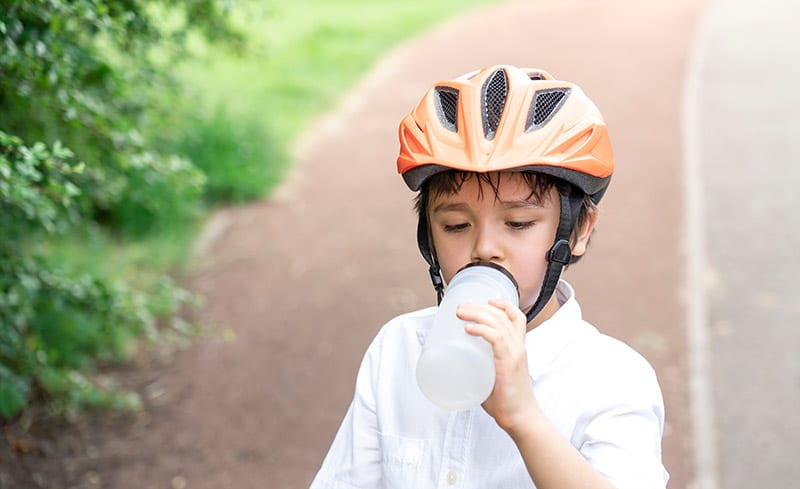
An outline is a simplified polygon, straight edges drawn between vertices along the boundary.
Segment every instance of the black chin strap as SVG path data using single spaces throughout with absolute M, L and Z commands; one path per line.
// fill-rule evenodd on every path
M 426 261 L 429 265 L 429 272 L 431 280 L 437 294 L 437 305 L 441 303 L 444 293 L 444 282 L 441 276 L 439 265 L 435 255 L 432 251 L 430 245 L 430 232 L 427 217 L 427 203 L 423 201 L 419 216 L 417 231 L 417 239 L 419 250 Z
M 526 315 L 528 324 L 538 315 L 550 299 L 557 286 L 563 267 L 570 263 L 572 256 L 569 240 L 583 201 L 582 193 L 573 191 L 569 185 L 563 188 L 559 187 L 560 205 L 560 218 L 554 244 L 548 252 L 548 264 L 538 298 Z

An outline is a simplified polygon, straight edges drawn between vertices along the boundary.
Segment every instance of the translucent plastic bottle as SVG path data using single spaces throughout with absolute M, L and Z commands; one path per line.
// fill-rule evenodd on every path
M 424 395 L 436 405 L 449 410 L 464 410 L 480 405 L 490 395 L 494 385 L 495 372 L 492 346 L 483 338 L 470 335 L 465 331 L 466 322 L 456 317 L 457 305 L 468 302 L 484 303 L 491 299 L 504 299 L 518 305 L 519 297 L 516 283 L 510 273 L 501 266 L 490 263 L 469 264 L 454 275 L 446 289 L 431 330 L 427 336 L 417 365 L 416 374 L 417 383 Z

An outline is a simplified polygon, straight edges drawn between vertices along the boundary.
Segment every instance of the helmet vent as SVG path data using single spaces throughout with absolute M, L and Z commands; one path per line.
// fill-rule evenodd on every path
M 557 88 L 536 91 L 534 95 L 534 101 L 531 106 L 527 119 L 525 132 L 529 132 L 538 129 L 547 123 L 561 107 L 570 90 L 569 88 Z
M 508 85 L 507 76 L 504 70 L 496 70 L 488 79 L 484 84 L 483 91 L 482 106 L 482 111 L 484 132 L 487 139 L 492 140 L 498 128 L 500 119 L 502 115 L 508 94 Z
M 436 111 L 441 124 L 450 131 L 457 132 L 457 114 L 459 91 L 452 88 L 446 87 L 436 87 L 434 99 Z

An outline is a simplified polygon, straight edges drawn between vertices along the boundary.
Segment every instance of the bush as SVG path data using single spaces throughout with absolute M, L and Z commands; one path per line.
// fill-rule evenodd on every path
M 177 94 L 168 69 L 171 62 L 183 53 L 181 40 L 186 31 L 179 30 L 167 35 L 157 28 L 146 12 L 158 2 L 117 0 L 100 4 L 87 0 L 73 2 L 59 1 L 14 2 L 0 14 L 0 27 L 4 48 L 0 63 L 4 75 L 0 80 L 0 128 L 27 141 L 61 142 L 87 163 L 83 196 L 97 220 L 125 231 L 141 233 L 179 220 L 198 211 L 202 194 L 202 174 L 173 155 L 157 153 L 141 135 L 157 131 L 158 117 L 144 115 L 162 110 L 153 102 L 165 92 Z M 211 0 L 187 0 L 184 9 L 210 15 L 214 10 L 201 8 L 201 4 L 215 5 Z M 199 26 L 210 24 L 212 17 L 199 17 Z
M 235 119 L 227 113 L 224 108 L 218 107 L 209 117 L 197 116 L 188 118 L 183 129 L 183 134 L 174 147 L 174 151 L 185 156 L 207 176 L 207 183 L 204 194 L 206 202 L 212 204 L 222 202 L 241 202 L 262 197 L 266 189 L 273 187 L 280 180 L 288 158 L 284 149 L 273 140 L 270 132 L 264 128 L 265 122 L 257 122 L 243 116 Z
M 34 384 L 64 406 L 130 404 L 130 396 L 116 392 L 107 392 L 87 381 L 78 371 L 93 362 L 113 360 L 124 357 L 132 339 L 144 334 L 157 339 L 156 318 L 174 314 L 189 297 L 185 292 L 167 283 L 160 284 L 158 290 L 146 295 L 111 281 L 52 268 L 40 257 L 28 253 L 36 241 L 64 233 L 83 223 L 87 209 L 81 205 L 85 164 L 75 162 L 71 152 L 59 144 L 50 149 L 40 142 L 28 148 L 20 139 L 0 131 L 0 221 L 3 231 L 0 235 L 0 415 L 11 417 L 24 407 Z
M 169 75 L 172 64 L 185 54 L 185 39 L 194 30 L 211 39 L 224 39 L 235 47 L 241 38 L 229 29 L 221 5 L 215 0 L 184 0 L 176 3 L 151 0 L 2 0 L 0 11 L 0 163 L 0 409 L 0 415 L 9 418 L 20 411 L 34 392 L 41 392 L 54 406 L 68 408 L 90 405 L 132 405 L 136 398 L 98 385 L 83 374 L 96 364 L 126 357 L 133 337 L 159 338 L 158 318 L 173 318 L 190 296 L 163 277 L 141 291 L 124 286 L 125 277 L 75 271 L 67 264 L 54 263 L 41 250 L 62 237 L 102 226 L 122 236 L 136 236 L 185 223 L 202 210 L 203 174 L 187 160 L 160 150 L 143 135 L 157 133 L 163 111 L 154 103 L 167 93 L 179 96 Z

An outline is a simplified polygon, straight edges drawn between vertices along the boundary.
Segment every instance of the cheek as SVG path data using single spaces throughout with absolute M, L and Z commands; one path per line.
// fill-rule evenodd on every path
M 546 271 L 547 263 L 544 252 L 530 255 L 521 260 L 516 263 L 514 268 L 520 272 L 514 274 L 520 288 L 520 305 L 524 308 L 532 306 L 538 296 L 544 277 Z
M 454 269 L 454 264 L 453 256 L 454 254 L 453 247 L 449 242 L 438 237 L 435 231 L 431 233 L 430 238 L 432 240 L 431 245 L 435 251 L 436 256 L 440 269 L 442 277 L 447 284 L 458 269 Z
M 452 278 L 458 270 L 460 270 L 465 265 L 469 263 L 469 259 L 463 260 L 461 257 L 457 256 L 451 252 L 446 252 L 444 253 L 437 253 L 442 276 L 446 283 L 449 283 Z

